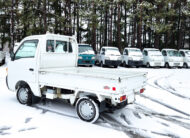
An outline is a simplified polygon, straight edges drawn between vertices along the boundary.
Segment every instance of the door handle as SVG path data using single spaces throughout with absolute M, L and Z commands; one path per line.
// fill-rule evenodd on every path
M 29 68 L 29 71 L 34 71 L 34 69 L 33 68 Z

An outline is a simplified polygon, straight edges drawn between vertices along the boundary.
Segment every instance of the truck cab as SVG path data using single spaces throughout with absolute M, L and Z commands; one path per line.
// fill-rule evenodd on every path
M 97 61 L 96 61 L 101 67 L 108 66 L 114 66 L 112 67 L 117 68 L 121 63 L 121 55 L 118 48 L 114 47 L 103 46 L 101 49 L 99 54 L 97 54 Z
M 179 52 L 183 58 L 183 67 L 185 68 L 189 68 L 190 66 L 190 50 L 184 49 L 180 49 Z
M 137 48 L 125 48 L 123 51 L 122 59 L 122 63 L 124 67 L 129 66 L 134 66 L 139 67 L 143 65 L 143 56 L 141 50 Z
M 179 51 L 175 49 L 162 49 L 162 54 L 164 57 L 165 66 L 166 68 L 175 67 L 182 67 L 183 65 L 183 58 Z
M 149 68 L 150 67 L 164 67 L 164 59 L 160 51 L 158 50 L 160 49 L 152 48 L 144 48 L 143 51 L 143 65 L 144 65 Z
M 95 53 L 91 46 L 88 44 L 78 44 L 79 50 L 78 61 L 78 65 L 90 66 L 91 68 L 95 63 Z

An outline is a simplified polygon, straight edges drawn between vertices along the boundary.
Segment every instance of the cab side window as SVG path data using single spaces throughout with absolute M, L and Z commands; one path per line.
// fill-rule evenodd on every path
M 125 53 L 127 56 L 128 54 L 128 50 L 126 48 Z
M 104 56 L 105 52 L 105 49 L 103 48 L 101 52 L 101 54 L 103 54 Z
M 46 52 L 54 52 L 54 40 L 47 40 L 46 45 Z
M 23 42 L 17 51 L 15 55 L 15 61 L 16 59 L 25 58 L 34 58 L 35 56 L 36 51 L 38 43 L 38 40 L 27 40 Z

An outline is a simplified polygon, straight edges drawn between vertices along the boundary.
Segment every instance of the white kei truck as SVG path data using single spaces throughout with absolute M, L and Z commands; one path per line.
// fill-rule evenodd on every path
M 12 91 L 16 92 L 17 99 L 21 104 L 30 105 L 34 104 L 41 99 L 62 99 L 69 102 L 71 105 L 75 106 L 78 117 L 84 121 L 94 123 L 99 117 L 99 113 L 109 110 L 114 110 L 122 108 L 135 101 L 135 95 L 138 93 L 144 93 L 146 82 L 146 74 L 148 73 L 138 72 L 122 71 L 118 70 L 97 68 L 87 68 L 77 67 L 78 55 L 78 45 L 75 36 L 68 36 L 52 34 L 45 34 L 43 35 L 39 35 L 29 36 L 23 39 L 15 53 L 11 52 L 11 59 L 8 63 L 6 82 L 8 88 Z

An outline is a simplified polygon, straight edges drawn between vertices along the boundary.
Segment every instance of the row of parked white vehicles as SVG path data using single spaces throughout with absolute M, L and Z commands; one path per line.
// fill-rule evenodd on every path
M 134 66 L 139 67 L 143 66 L 150 67 L 164 67 L 168 68 L 173 67 L 182 67 L 186 68 L 190 67 L 190 50 L 180 49 L 179 51 L 174 49 L 162 49 L 162 51 L 158 50 L 160 49 L 152 48 L 144 48 L 142 52 L 141 51 L 140 49 L 136 48 L 126 48 L 123 50 L 123 54 L 121 55 L 118 48 L 114 47 L 105 47 L 105 46 L 101 48 L 100 53 L 97 54 L 96 59 L 96 64 L 98 64 L 102 66 L 102 67 L 108 65 L 106 66 L 111 66 L 116 67 L 120 65 L 122 65 L 126 67 L 129 66 Z

